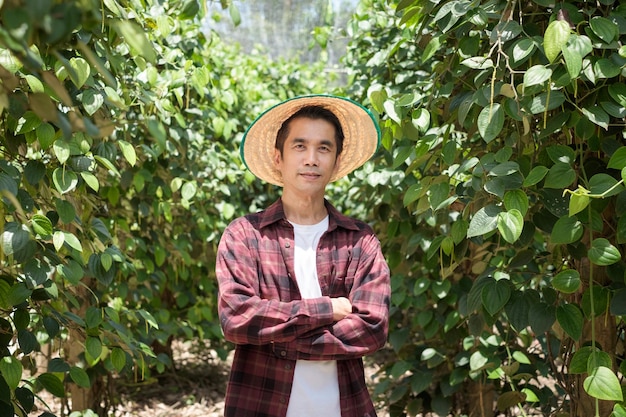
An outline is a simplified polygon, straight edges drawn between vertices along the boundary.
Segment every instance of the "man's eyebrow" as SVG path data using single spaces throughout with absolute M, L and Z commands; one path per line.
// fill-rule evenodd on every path
M 335 142 L 329 139 L 324 139 L 319 142 L 319 144 L 324 145 L 331 147 L 335 146 Z M 299 138 L 297 137 L 293 139 L 293 143 L 298 144 L 313 142 L 311 140 L 303 138 Z

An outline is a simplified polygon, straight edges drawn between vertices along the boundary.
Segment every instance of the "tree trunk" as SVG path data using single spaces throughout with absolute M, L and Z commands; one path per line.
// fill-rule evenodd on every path
M 467 392 L 469 417 L 490 417 L 494 415 L 495 393 L 493 384 L 473 381 L 467 385 Z
M 577 345 L 578 349 L 583 344 L 587 345 L 593 340 L 595 340 L 595 345 L 611 355 L 612 361 L 612 369 L 617 369 L 615 354 L 617 346 L 617 333 L 616 324 L 612 316 L 601 312 L 595 312 L 601 314 L 594 321 L 594 331 L 592 332 L 591 321 L 586 322 L 581 339 Z M 583 417 L 596 416 L 596 399 L 589 396 L 584 389 L 583 382 L 588 375 L 586 373 L 581 375 L 576 375 L 573 382 L 572 415 L 579 417 Z M 603 267 L 591 266 L 588 261 L 580 263 L 580 271 L 581 277 L 585 283 L 584 288 L 588 289 L 587 281 L 583 277 L 589 277 L 593 272 L 593 280 L 596 285 L 605 286 L 610 284 L 610 280 L 606 273 L 606 269 Z M 598 416 L 603 417 L 607 417 L 611 415 L 613 409 L 614 403 L 609 401 L 598 401 Z

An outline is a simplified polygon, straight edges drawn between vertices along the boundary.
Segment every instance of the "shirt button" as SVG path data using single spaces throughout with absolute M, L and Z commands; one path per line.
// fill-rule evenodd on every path
M 286 399 L 283 397 L 280 398 L 280 403 L 283 404 L 287 403 L 286 402 Z
M 292 368 L 291 364 L 287 364 L 286 366 L 285 364 L 285 370 L 290 371 Z
M 283 358 L 284 357 L 287 355 L 287 352 L 283 350 L 283 351 L 280 352 L 280 354 Z
M 285 244 L 285 248 L 290 248 L 290 246 L 291 246 L 289 242 L 288 242 L 286 243 Z

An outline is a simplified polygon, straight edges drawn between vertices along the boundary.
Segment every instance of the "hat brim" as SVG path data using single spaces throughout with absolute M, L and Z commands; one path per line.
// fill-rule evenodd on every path
M 273 162 L 274 150 L 278 131 L 284 122 L 303 107 L 310 106 L 319 106 L 333 112 L 340 122 L 344 135 L 343 149 L 336 174 L 329 180 L 332 182 L 347 175 L 361 166 L 372 157 L 380 145 L 381 135 L 379 126 L 371 112 L 357 102 L 342 97 L 327 95 L 309 95 L 292 98 L 278 104 L 263 112 L 249 127 L 243 137 L 240 147 L 240 155 L 247 168 L 257 177 L 274 185 L 283 186 L 281 174 L 276 168 Z

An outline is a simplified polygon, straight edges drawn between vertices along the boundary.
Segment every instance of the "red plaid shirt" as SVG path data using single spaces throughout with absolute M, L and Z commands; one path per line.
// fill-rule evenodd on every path
M 226 228 L 219 244 L 216 269 L 220 291 L 218 307 L 221 323 L 226 339 L 237 344 L 226 396 L 225 417 L 285 417 L 290 396 L 296 360 L 337 360 L 342 417 L 372 417 L 376 415 L 365 381 L 362 357 L 379 349 L 386 343 L 390 294 L 389 269 L 381 252 L 379 241 L 366 223 L 345 217 L 326 201 L 329 218 L 329 229 L 321 238 L 317 253 L 317 269 L 322 297 L 313 299 L 301 299 L 294 274 L 294 230 L 285 218 L 281 200 L 262 212 L 248 215 L 234 221 Z M 330 297 L 348 297 L 353 307 L 353 313 L 334 323 Z

